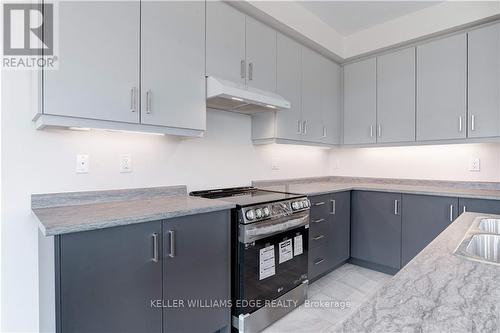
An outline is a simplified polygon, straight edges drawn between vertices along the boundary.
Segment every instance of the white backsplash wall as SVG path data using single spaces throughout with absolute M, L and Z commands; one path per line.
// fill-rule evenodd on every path
M 249 185 L 252 179 L 261 179 L 299 177 L 329 175 L 330 150 L 312 147 L 272 145 L 254 146 L 251 141 L 251 120 L 248 116 L 218 111 L 209 111 L 206 137 L 202 139 L 178 139 L 172 137 L 101 131 L 35 130 L 32 118 L 35 112 L 35 103 L 26 96 L 35 96 L 31 71 L 2 72 L 2 111 L 1 115 L 2 155 L 1 262 L 3 274 L 1 284 L 1 332 L 38 332 L 38 289 L 37 224 L 30 212 L 30 194 L 40 193 L 125 188 L 186 184 L 190 190 L 220 187 Z M 75 174 L 76 154 L 88 154 L 90 158 L 90 174 Z M 119 173 L 120 154 L 132 154 L 132 173 Z M 272 170 L 273 165 L 280 170 Z
M 332 175 L 345 176 L 374 177 L 418 179 L 454 180 L 467 181 L 491 181 L 496 182 L 500 181 L 500 143 L 484 143 L 482 144 L 465 144 L 399 147 L 355 148 L 348 148 L 332 149 L 330 166 Z M 480 172 L 468 171 L 471 158 L 480 158 Z

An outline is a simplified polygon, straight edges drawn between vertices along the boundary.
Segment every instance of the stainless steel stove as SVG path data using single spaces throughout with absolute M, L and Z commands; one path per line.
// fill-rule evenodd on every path
M 233 188 L 191 192 L 191 195 L 227 201 L 237 204 L 232 213 L 232 316 L 233 330 L 241 332 L 258 332 L 294 309 L 304 302 L 307 296 L 308 244 L 309 215 L 310 203 L 306 196 L 297 194 L 263 190 L 252 187 Z

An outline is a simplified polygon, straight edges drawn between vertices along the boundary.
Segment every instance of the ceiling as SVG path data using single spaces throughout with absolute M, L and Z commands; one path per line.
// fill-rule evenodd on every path
M 343 36 L 347 36 L 376 25 L 417 11 L 437 4 L 443 1 L 300 1 L 299 4 Z

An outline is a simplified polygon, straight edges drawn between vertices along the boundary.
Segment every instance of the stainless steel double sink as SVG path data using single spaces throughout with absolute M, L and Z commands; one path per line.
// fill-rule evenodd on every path
M 500 265 L 500 219 L 485 217 L 477 217 L 454 253 L 476 261 Z

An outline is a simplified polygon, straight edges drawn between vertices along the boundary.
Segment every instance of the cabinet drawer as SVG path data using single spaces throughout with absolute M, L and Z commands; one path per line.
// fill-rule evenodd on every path
M 331 213 L 331 203 L 330 196 L 328 195 L 320 195 L 322 196 L 318 196 L 310 197 L 311 207 L 310 211 L 311 219 L 311 220 L 323 218 L 327 219 L 329 214 Z
M 313 279 L 325 272 L 330 268 L 330 264 L 328 258 L 328 250 L 329 248 L 327 244 L 309 249 L 309 269 L 308 276 L 309 280 Z
M 328 236 L 329 236 L 327 232 L 328 228 L 324 231 L 319 230 L 315 232 L 309 232 L 309 247 L 310 249 L 321 246 L 325 246 L 328 245 Z

